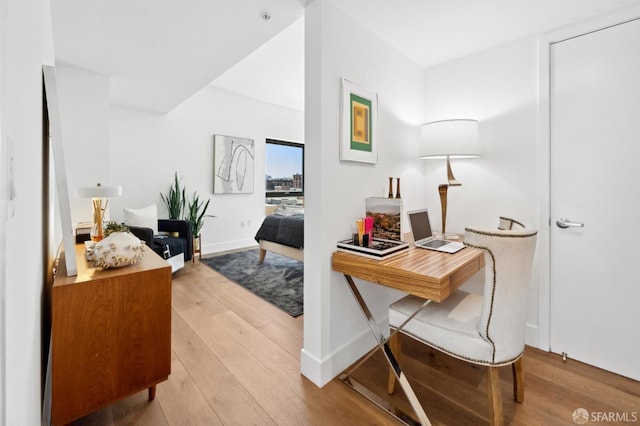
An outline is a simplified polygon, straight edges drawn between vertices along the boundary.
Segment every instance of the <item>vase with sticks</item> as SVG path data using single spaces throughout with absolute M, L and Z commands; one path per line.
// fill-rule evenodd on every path
M 76 195 L 81 198 L 91 198 L 92 202 L 92 225 L 90 235 L 92 241 L 96 242 L 100 241 L 105 237 L 104 230 L 104 218 L 107 211 L 108 203 L 107 197 L 118 197 L 122 195 L 122 186 L 104 186 L 98 182 L 96 186 L 82 187 L 76 188 Z
M 97 242 L 101 241 L 104 237 L 104 213 L 108 205 L 108 200 L 104 200 L 104 207 L 102 204 L 104 199 L 98 198 L 94 198 L 92 201 L 92 207 L 93 221 L 90 236 L 92 241 Z

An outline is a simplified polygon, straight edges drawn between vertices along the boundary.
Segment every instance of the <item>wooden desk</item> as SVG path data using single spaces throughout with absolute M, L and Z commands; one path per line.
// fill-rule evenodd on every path
M 63 258 L 51 291 L 52 325 L 51 370 L 51 424 L 65 424 L 139 391 L 149 389 L 149 400 L 154 398 L 156 384 L 167 379 L 170 373 L 171 351 L 171 266 L 148 248 L 144 247 L 144 257 L 135 264 L 121 268 L 99 271 L 87 262 L 82 244 L 76 246 L 77 276 L 66 276 Z
M 346 252 L 338 251 L 334 252 L 332 258 L 332 269 L 346 275 L 400 290 L 427 299 L 437 302 L 445 300 L 449 295 L 453 291 L 484 266 L 484 256 L 481 250 L 466 248 L 454 254 L 443 253 L 430 250 L 417 248 L 411 245 L 405 253 L 387 259 L 379 260 L 372 259 Z
M 342 251 L 333 252 L 332 266 L 335 271 L 343 273 L 352 292 L 363 313 L 378 344 L 375 348 L 356 365 L 347 372 L 340 376 L 340 380 L 371 401 L 391 414 L 405 424 L 415 424 L 430 425 L 428 418 L 388 344 L 389 337 L 385 338 L 377 324 L 353 280 L 354 277 L 403 291 L 426 299 L 424 306 L 431 301 L 442 302 L 457 288 L 484 266 L 484 253 L 480 250 L 468 247 L 454 254 L 450 254 L 418 248 L 412 245 L 408 248 L 407 252 L 387 259 L 377 260 Z M 350 373 L 367 359 L 377 349 L 381 349 L 417 416 L 419 423 L 408 420 L 407 417 L 398 417 L 398 410 L 367 388 L 350 377 Z

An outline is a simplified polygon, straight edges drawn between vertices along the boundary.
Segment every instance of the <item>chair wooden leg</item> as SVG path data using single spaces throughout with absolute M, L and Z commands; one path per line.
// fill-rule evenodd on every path
M 399 333 L 394 334 L 389 341 L 389 347 L 393 353 L 397 361 L 400 362 L 401 346 L 400 344 Z M 395 390 L 396 377 L 393 369 L 389 366 L 389 375 L 387 391 L 389 395 L 393 394 Z M 393 332 L 393 330 L 390 331 Z
M 520 403 L 523 402 L 524 396 L 524 374 L 522 362 L 523 362 L 523 356 L 511 365 L 512 369 L 513 381 L 513 396 L 515 401 Z
M 491 425 L 498 426 L 503 426 L 503 411 L 500 386 L 499 371 L 499 367 L 487 367 L 487 391 L 489 400 L 490 416 Z

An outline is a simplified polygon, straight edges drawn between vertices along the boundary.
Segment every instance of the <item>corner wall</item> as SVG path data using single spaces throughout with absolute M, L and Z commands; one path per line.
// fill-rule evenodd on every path
M 0 85 L 0 141 L 1 153 L 0 194 L 2 198 L 0 216 L 0 299 L 1 328 L 0 337 L 4 338 L 0 347 L 0 381 L 0 423 L 11 425 L 39 425 L 41 417 L 42 381 L 41 367 L 42 311 L 45 261 L 43 253 L 42 151 L 42 63 L 54 53 L 47 50 L 51 45 L 49 1 L 45 0 L 0 0 L 1 23 L 0 74 L 2 81 Z M 9 196 L 9 187 L 15 188 L 14 197 Z
M 447 228 L 461 233 L 468 224 L 492 228 L 496 226 L 499 215 L 517 218 L 532 228 L 537 228 L 539 220 L 538 201 L 538 153 L 537 42 L 536 37 L 528 37 L 463 57 L 425 70 L 424 77 L 425 122 L 453 118 L 474 118 L 480 121 L 480 136 L 481 156 L 475 159 L 452 161 L 452 168 L 456 177 L 463 185 L 449 190 Z M 527 343 L 538 347 L 537 268 L 534 264 L 534 275 L 530 289 L 527 322 Z M 447 178 L 444 162 L 427 161 L 426 187 L 429 191 L 428 206 L 439 206 L 437 186 Z M 440 221 L 440 213 L 431 218 Z M 538 257 L 544 253 L 538 245 Z
M 423 76 L 420 67 L 356 23 L 327 0 L 316 0 L 306 7 L 305 14 L 305 73 L 305 134 L 306 144 L 305 167 L 306 178 L 305 197 L 305 306 L 304 347 L 301 354 L 301 373 L 321 387 L 376 344 L 363 316 L 341 274 L 331 271 L 331 257 L 337 241 L 349 235 L 352 219 L 364 215 L 364 198 L 374 196 L 387 196 L 388 176 L 401 177 L 404 211 L 423 205 L 423 165 L 417 158 L 417 144 L 422 116 Z M 378 165 L 339 161 L 340 81 L 341 77 L 378 93 L 379 124 L 378 133 L 380 142 Z M 376 318 L 384 318 L 389 304 L 401 294 L 367 282 L 356 281 Z

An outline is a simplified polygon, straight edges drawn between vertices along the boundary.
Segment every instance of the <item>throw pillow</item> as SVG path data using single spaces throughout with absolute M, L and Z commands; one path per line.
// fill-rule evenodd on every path
M 129 226 L 151 228 L 154 235 L 158 235 L 158 226 L 157 207 L 155 203 L 153 203 L 146 207 L 139 209 L 124 208 L 124 223 Z
M 123 267 L 136 263 L 138 259 L 142 258 L 144 254 L 141 241 L 129 232 L 114 232 L 93 246 L 93 257 L 96 267 L 103 269 Z

